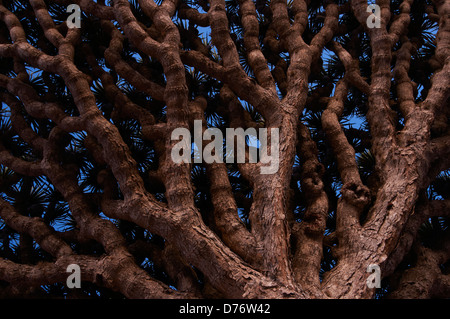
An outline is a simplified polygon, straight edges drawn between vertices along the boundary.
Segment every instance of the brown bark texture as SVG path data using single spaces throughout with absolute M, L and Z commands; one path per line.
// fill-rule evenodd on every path
M 379 27 L 369 27 L 368 1 L 248 0 L 56 0 L 0 0 L 0 98 L 2 105 L 0 128 L 0 297 L 221 298 L 450 298 L 450 0 L 379 0 Z M 193 136 L 195 120 L 202 120 L 202 133 L 213 126 L 225 133 L 226 128 L 279 129 L 278 171 L 263 175 L 263 163 L 177 162 L 172 159 L 172 130 L 185 127 Z M 81 288 L 67 288 L 68 266 L 78 264 L 81 271 Z M 68 5 L 77 4 L 81 10 L 80 28 L 69 26 Z M 380 268 L 380 288 L 368 284 L 370 264 Z M 202 141 L 200 151 L 210 142 Z

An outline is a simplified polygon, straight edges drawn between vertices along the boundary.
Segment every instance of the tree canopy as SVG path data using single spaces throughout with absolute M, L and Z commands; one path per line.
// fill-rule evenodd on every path
M 436 298 L 450 297 L 450 119 L 450 0 L 378 0 L 380 27 L 368 27 L 372 15 L 367 0 L 323 0 L 128 0 L 0 0 L 0 285 L 1 297 L 98 298 Z M 279 168 L 274 174 L 260 174 L 261 163 L 174 162 L 170 154 L 176 142 L 170 136 L 177 127 L 194 131 L 194 120 L 202 120 L 203 130 L 218 128 L 225 138 L 227 128 L 279 128 Z M 80 265 L 82 288 L 67 288 L 67 265 Z M 373 289 L 366 284 L 369 265 L 379 265 L 382 286 Z M 79 11 L 66 10 L 71 3 L 80 6 L 80 27 L 70 27 L 68 20 Z M 208 142 L 192 144 L 193 158 Z M 261 148 L 260 142 L 247 138 L 246 145 Z

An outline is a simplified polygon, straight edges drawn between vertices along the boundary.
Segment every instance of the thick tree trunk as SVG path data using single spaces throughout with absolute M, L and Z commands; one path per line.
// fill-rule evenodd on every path
M 399 277 L 392 298 L 449 297 L 450 280 L 438 267 L 450 260 L 448 235 L 435 248 L 424 247 L 417 238 L 420 225 L 431 217 L 449 217 L 449 200 L 425 201 L 421 196 L 439 172 L 450 169 L 450 140 L 448 128 L 450 85 L 450 0 L 435 1 L 428 16 L 438 20 L 435 55 L 429 63 L 434 72 L 425 98 L 419 102 L 414 97 L 414 84 L 409 77 L 411 55 L 418 44 L 408 34 L 413 1 L 403 0 L 396 18 L 391 16 L 390 1 L 381 1 L 381 28 L 367 27 L 367 1 L 350 1 L 350 5 L 325 4 L 320 29 L 314 33 L 308 29 L 308 1 L 271 1 L 268 5 L 246 0 L 237 1 L 243 43 L 236 41 L 225 0 L 211 0 L 200 10 L 175 0 L 164 0 L 160 6 L 151 0 L 139 0 L 139 15 L 126 0 L 116 0 L 110 5 L 89 1 L 78 1 L 82 11 L 95 18 L 105 37 L 95 49 L 83 29 L 68 29 L 65 24 L 56 26 L 44 0 L 32 0 L 30 9 L 41 29 L 40 42 L 53 47 L 52 53 L 41 44 L 32 45 L 18 16 L 0 3 L 0 58 L 13 61 L 14 72 L 0 74 L 1 100 L 9 107 L 13 133 L 34 151 L 18 155 L 6 138 L 0 142 L 0 164 L 25 177 L 44 176 L 68 205 L 76 227 L 72 232 L 60 232 L 11 201 L 1 182 L 0 217 L 7 227 L 20 235 L 20 261 L 0 257 L 0 280 L 8 283 L 3 295 L 23 296 L 46 284 L 64 283 L 68 264 L 79 264 L 83 280 L 116 291 L 129 298 L 373 298 L 376 290 L 367 284 L 369 265 L 379 265 L 382 278 Z M 192 164 L 173 162 L 171 155 L 176 142 L 170 136 L 175 128 L 193 129 L 194 119 L 203 121 L 203 132 L 209 124 L 204 115 L 214 102 L 233 127 L 278 129 L 277 172 L 263 174 L 264 163 L 238 163 L 239 177 L 250 185 L 249 225 L 245 226 L 239 215 L 239 204 L 226 163 L 204 163 L 211 206 L 200 210 L 192 180 Z M 355 148 L 340 122 L 351 89 L 367 96 L 366 115 L 370 132 L 370 150 L 375 160 L 374 183 L 365 186 L 355 155 Z M 327 188 L 319 146 L 303 120 L 304 110 L 316 103 L 321 106 L 320 129 L 342 185 L 334 212 L 336 219 L 335 232 L 325 233 L 333 204 Z M 94 177 L 103 190 L 89 194 L 79 184 L 79 168 L 67 159 L 65 139 L 74 132 L 84 132 L 86 152 L 100 168 Z M 158 167 L 144 176 L 134 152 L 117 123 L 131 119 L 137 121 L 137 137 L 152 145 Z M 345 74 L 336 80 L 331 96 L 309 88 L 310 78 L 318 75 L 325 46 L 341 61 Z M 49 94 L 38 93 L 27 73 L 28 66 L 56 76 L 63 82 L 77 110 L 72 112 Z M 370 80 L 361 76 L 358 50 L 336 40 L 345 34 L 356 39 L 363 32 L 370 37 L 371 55 Z M 206 93 L 194 93 L 185 67 L 192 68 L 223 84 L 213 98 Z M 165 242 L 159 246 L 151 241 L 129 241 L 116 223 L 126 221 Z M 140 257 L 150 259 L 176 286 L 176 291 L 141 268 Z M 113 111 L 108 119 L 92 91 L 93 80 L 99 80 Z M 143 106 L 122 91 L 114 76 L 118 76 L 145 95 Z M 199 37 L 194 25 L 210 27 L 216 59 Z M 340 14 L 353 14 L 360 26 L 352 31 L 339 24 Z M 76 253 L 76 245 L 100 244 L 101 256 Z M 300 223 L 293 207 L 296 186 L 301 189 L 303 210 Z M 418 257 L 415 265 L 397 275 L 398 266 L 412 252 Z M 40 263 L 33 261 L 33 240 L 50 256 Z M 337 265 L 320 275 L 327 247 Z M 142 56 L 142 63 L 123 55 L 124 46 L 130 46 Z M 29 118 L 48 121 L 48 135 L 30 124 Z M 262 117 L 256 122 L 242 106 L 244 100 Z M 175 16 L 189 20 L 189 27 L 184 29 L 174 23 Z M 164 117 L 156 116 L 151 103 L 164 105 Z M 394 102 L 404 120 L 401 130 L 392 107 Z M 241 67 L 243 50 L 253 77 Z M 158 200 L 155 193 L 164 193 L 164 201 Z M 276 138 L 269 134 L 269 146 Z M 187 40 L 191 48 L 182 49 Z M 37 159 L 28 161 L 31 152 Z M 159 69 L 149 67 L 156 61 Z

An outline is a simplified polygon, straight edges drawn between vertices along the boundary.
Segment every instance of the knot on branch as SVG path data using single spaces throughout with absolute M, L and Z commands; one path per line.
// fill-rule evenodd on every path
M 302 182 L 302 187 L 303 185 L 304 189 L 308 191 L 310 195 L 320 195 L 323 190 L 324 185 L 323 184 L 322 180 L 317 176 L 316 176 L 305 178 Z
M 359 208 L 363 208 L 369 203 L 370 199 L 370 190 L 365 186 L 359 183 L 351 182 L 344 184 L 341 190 L 341 193 L 344 200 L 353 206 Z

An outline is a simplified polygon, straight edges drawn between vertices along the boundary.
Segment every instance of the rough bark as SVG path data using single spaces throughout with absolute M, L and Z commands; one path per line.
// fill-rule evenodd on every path
M 372 298 L 376 292 L 366 284 L 368 265 L 380 265 L 382 278 L 398 278 L 391 298 L 449 297 L 450 279 L 439 267 L 450 259 L 448 235 L 435 248 L 421 245 L 419 227 L 430 218 L 449 217 L 449 200 L 423 200 L 423 194 L 440 172 L 450 169 L 449 99 L 450 95 L 450 0 L 435 1 L 429 7 L 429 19 L 438 22 L 434 55 L 428 62 L 433 70 L 426 96 L 420 102 L 410 76 L 412 56 L 423 44 L 408 33 L 414 1 L 404 0 L 395 16 L 388 1 L 381 1 L 381 28 L 368 28 L 367 1 L 355 0 L 341 6 L 329 0 L 322 8 L 321 28 L 313 33 L 308 25 L 310 1 L 296 0 L 291 2 L 236 0 L 238 18 L 242 31 L 240 43 L 231 29 L 226 0 L 211 0 L 195 7 L 176 0 L 165 0 L 159 5 L 152 0 L 139 0 L 139 15 L 126 0 L 108 2 L 76 1 L 105 37 L 97 47 L 88 41 L 87 29 L 67 28 L 66 23 L 56 23 L 46 0 L 31 0 L 28 14 L 40 28 L 37 42 L 33 44 L 17 13 L 0 1 L 0 58 L 13 62 L 15 71 L 0 75 L 0 100 L 9 107 L 12 131 L 34 152 L 18 155 L 5 134 L 0 142 L 0 164 L 23 177 L 45 177 L 67 204 L 77 228 L 66 232 L 54 229 L 43 217 L 34 217 L 8 199 L 8 192 L 1 181 L 0 218 L 7 227 L 19 234 L 23 257 L 20 263 L 0 257 L 0 281 L 6 283 L 2 296 L 31 296 L 40 286 L 65 282 L 67 264 L 80 264 L 83 280 L 119 293 L 128 298 L 174 298 L 199 297 L 252 298 Z M 171 132 L 178 127 L 193 131 L 193 120 L 203 120 L 202 134 L 207 127 L 206 115 L 212 106 L 229 121 L 230 127 L 279 128 L 279 169 L 273 174 L 261 174 L 261 163 L 236 165 L 240 177 L 251 186 L 251 200 L 235 191 L 228 165 L 224 163 L 204 164 L 211 207 L 199 207 L 192 179 L 193 164 L 172 162 L 171 155 L 176 142 L 171 139 Z M 368 98 L 364 107 L 370 135 L 368 145 L 376 163 L 371 176 L 377 180 L 376 186 L 362 178 L 354 146 L 341 123 L 349 93 L 356 91 Z M 102 191 L 88 192 L 79 185 L 79 168 L 67 159 L 65 140 L 76 132 L 84 132 L 86 151 L 99 170 L 95 178 Z M 320 147 L 313 138 L 313 130 L 305 125 L 304 111 L 321 108 L 320 130 L 342 186 L 336 204 L 332 200 Z M 153 147 L 158 166 L 144 177 L 132 147 L 117 123 L 133 119 L 139 124 L 138 136 Z M 309 94 L 309 83 L 320 71 L 324 49 L 330 49 L 343 66 L 343 75 L 336 78 L 333 90 L 318 89 Z M 41 94 L 29 75 L 27 67 L 57 76 L 64 84 L 77 111 L 72 111 L 50 93 Z M 354 39 L 368 35 L 371 49 L 369 79 L 361 74 L 359 49 L 338 40 L 345 33 Z M 193 68 L 221 85 L 212 99 L 211 93 L 195 92 L 186 68 Z M 130 242 L 117 225 L 124 221 L 159 238 L 163 244 L 142 240 Z M 143 269 L 139 261 L 147 257 L 169 277 L 177 290 Z M 107 116 L 92 89 L 94 80 L 99 82 L 113 111 Z M 33 264 L 25 254 L 32 251 L 33 240 L 50 256 L 44 261 Z M 76 253 L 73 245 L 95 245 L 102 247 L 101 256 Z M 326 247 L 330 247 L 336 265 L 321 275 Z M 117 76 L 145 97 L 140 103 L 121 88 Z M 341 13 L 351 15 L 359 26 L 353 30 L 339 22 Z M 211 44 L 204 45 L 195 26 L 209 27 Z M 49 122 L 47 134 L 30 123 L 30 118 Z M 336 219 L 334 232 L 327 234 L 327 221 L 333 208 Z M 402 261 L 413 253 L 417 262 L 407 270 L 401 268 Z M 299 183 L 303 196 L 297 204 L 293 183 Z M 306 207 L 300 219 L 295 216 L 293 204 Z M 238 212 L 247 205 L 248 225 L 243 222 Z M 260 117 L 257 121 L 243 105 L 245 100 Z M 175 16 L 189 22 L 188 29 L 175 24 Z M 123 54 L 129 46 L 140 59 Z M 393 108 L 394 103 L 403 118 L 402 127 Z M 165 116 L 155 115 L 161 105 Z M 242 49 L 249 67 L 244 69 Z M 165 193 L 162 202 L 156 193 Z

